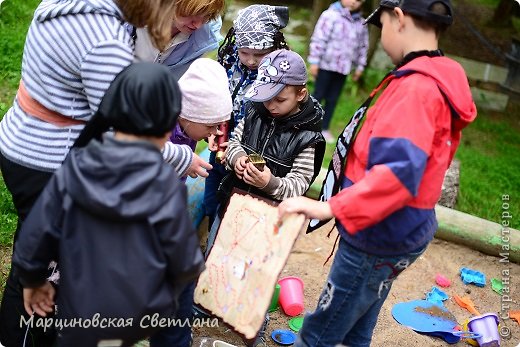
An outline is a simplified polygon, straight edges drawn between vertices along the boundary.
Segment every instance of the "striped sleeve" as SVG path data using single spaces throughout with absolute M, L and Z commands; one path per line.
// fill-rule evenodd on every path
M 229 145 L 226 152 L 226 166 L 228 170 L 234 170 L 235 162 L 241 157 L 247 155 L 243 148 L 241 144 L 245 122 L 245 118 L 243 118 L 234 129 L 234 134 L 229 141 Z
M 168 141 L 165 145 L 162 151 L 163 158 L 168 164 L 172 165 L 175 170 L 181 177 L 186 175 L 187 171 L 192 163 L 193 156 L 193 152 L 188 145 L 179 145 Z
M 81 68 L 80 73 L 90 108 L 93 112 L 97 111 L 99 105 L 104 94 L 113 80 L 124 68 L 132 63 L 133 59 L 133 55 L 132 48 L 126 44 L 116 39 L 112 39 L 100 42 L 85 55 L 81 64 Z
M 315 146 L 311 146 L 306 148 L 296 157 L 291 170 L 285 177 L 280 178 L 273 175 L 269 183 L 263 190 L 277 200 L 283 200 L 287 198 L 301 196 L 309 189 L 314 173 Z

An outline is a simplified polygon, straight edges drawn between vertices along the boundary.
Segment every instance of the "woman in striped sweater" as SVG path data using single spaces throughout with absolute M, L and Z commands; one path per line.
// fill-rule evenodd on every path
M 18 215 L 18 227 L 24 221 L 34 202 L 53 173 L 62 163 L 85 124 L 97 109 L 105 92 L 115 76 L 134 60 L 134 45 L 131 36 L 122 23 L 126 21 L 137 27 L 148 26 L 154 45 L 162 49 L 168 41 L 171 28 L 171 18 L 175 0 L 43 0 L 36 10 L 26 38 L 23 56 L 20 86 L 12 107 L 8 110 L 0 124 L 0 167 L 3 178 L 12 196 Z M 6 283 L 0 310 L 0 342 L 7 347 L 24 346 L 51 346 L 55 335 L 48 330 L 20 326 L 23 309 L 22 292 L 16 273 L 11 272 Z M 169 156 L 168 161 L 174 165 L 178 172 L 185 173 L 191 162 L 191 149 L 172 146 L 165 151 Z M 15 248 L 19 227 L 13 236 Z M 176 164 L 172 158 L 181 158 Z

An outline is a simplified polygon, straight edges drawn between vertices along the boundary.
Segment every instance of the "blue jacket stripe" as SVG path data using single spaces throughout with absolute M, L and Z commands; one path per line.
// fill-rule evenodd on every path
M 421 149 L 413 144 L 410 140 L 403 138 L 372 138 L 370 141 L 367 170 L 370 170 L 374 165 L 383 164 L 390 168 L 390 169 L 413 196 L 417 196 L 419 186 L 426 166 L 427 158 L 427 154 Z

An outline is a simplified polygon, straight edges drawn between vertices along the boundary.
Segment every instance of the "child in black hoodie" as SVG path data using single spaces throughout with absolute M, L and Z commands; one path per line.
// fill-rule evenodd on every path
M 57 317 L 53 321 L 67 327 L 59 331 L 58 345 L 94 346 L 108 339 L 114 345 L 128 346 L 153 333 L 158 328 L 153 317 L 171 317 L 175 311 L 178 294 L 201 273 L 204 265 L 198 238 L 192 227 L 186 206 L 186 188 L 172 168 L 162 159 L 161 148 L 168 139 L 181 109 L 181 95 L 178 85 L 166 67 L 157 64 L 141 63 L 129 66 L 118 75 L 108 90 L 95 117 L 114 130 L 114 135 L 104 135 L 103 142 L 92 140 L 85 148 L 74 148 L 62 166 L 54 175 L 39 198 L 23 225 L 12 262 L 24 288 L 24 305 L 29 315 L 36 313 L 42 316 L 53 311 L 55 290 L 46 277 L 49 261 L 59 261 L 60 271 Z

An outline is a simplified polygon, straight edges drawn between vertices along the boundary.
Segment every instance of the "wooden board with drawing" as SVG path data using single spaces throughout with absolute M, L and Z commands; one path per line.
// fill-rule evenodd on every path
M 248 339 L 254 338 L 262 325 L 279 275 L 283 268 L 298 235 L 306 225 L 305 216 L 295 214 L 287 216 L 279 224 L 277 208 L 249 195 L 233 194 L 221 224 L 213 247 L 206 262 L 206 269 L 200 276 L 195 292 L 195 302 L 211 312 Z

